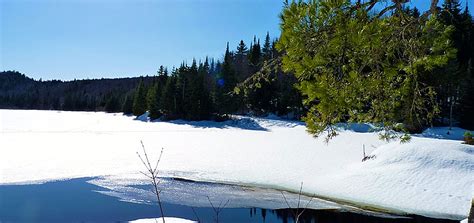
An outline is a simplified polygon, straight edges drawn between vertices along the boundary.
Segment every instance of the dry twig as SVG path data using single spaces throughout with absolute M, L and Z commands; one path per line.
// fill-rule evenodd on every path
M 298 200 L 296 210 L 293 210 L 286 197 L 283 192 L 282 190 L 281 193 L 288 207 L 293 215 L 295 223 L 298 223 L 300 218 L 302 215 L 306 210 L 312 201 L 313 199 L 313 197 L 311 197 L 309 201 L 306 203 L 305 207 L 300 210 L 301 201 L 301 197 L 302 193 L 303 182 L 301 182 L 300 190 L 299 191 L 298 196 Z
M 158 202 L 161 214 L 163 223 L 165 223 L 164 214 L 160 197 L 161 190 L 158 189 L 158 185 L 160 182 L 158 175 L 159 169 L 158 171 L 158 166 L 160 162 L 163 152 L 164 149 L 162 147 L 159 157 L 154 166 L 155 167 L 152 166 L 147 154 L 145 147 L 142 141 L 140 141 L 141 143 L 142 148 L 143 152 L 143 157 L 141 156 L 139 152 L 137 152 L 137 154 L 147 171 L 146 172 L 140 171 L 143 175 L 150 179 L 151 182 L 154 190 L 153 191 L 157 198 L 157 202 Z

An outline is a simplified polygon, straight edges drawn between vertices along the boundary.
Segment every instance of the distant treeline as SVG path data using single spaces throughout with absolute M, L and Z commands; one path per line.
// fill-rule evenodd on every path
M 65 81 L 54 80 L 46 81 L 32 79 L 16 71 L 6 71 L 0 73 L 0 108 L 33 109 L 54 110 L 122 112 L 126 114 L 141 115 L 146 111 L 150 112 L 150 118 L 198 120 L 223 118 L 228 114 L 248 114 L 261 115 L 271 113 L 296 117 L 303 113 L 303 109 L 301 95 L 294 85 L 297 81 L 293 75 L 282 72 L 278 64 L 273 63 L 275 68 L 266 73 L 268 78 L 258 80 L 257 86 L 251 88 L 241 85 L 269 64 L 279 60 L 280 54 L 275 48 L 276 39 L 272 42 L 268 33 L 262 47 L 259 40 L 255 36 L 249 47 L 241 40 L 235 52 L 229 49 L 228 44 L 222 61 L 206 58 L 202 61 L 193 60 L 191 64 L 182 63 L 178 68 L 174 68 L 170 71 L 161 65 L 156 76 L 137 77 L 133 78 L 101 79 Z M 238 85 L 243 91 L 239 91 Z
M 387 16 L 377 17 L 370 14 L 371 2 L 359 5 L 348 0 L 342 4 L 328 5 L 316 2 L 310 4 L 303 2 L 287 4 L 282 13 L 282 35 L 280 40 L 271 40 L 268 33 L 262 43 L 255 37 L 248 47 L 242 40 L 234 51 L 228 46 L 221 60 L 206 58 L 200 61 L 193 60 L 191 64 L 182 63 L 179 67 L 169 70 L 161 65 L 155 76 L 128 78 L 63 81 L 36 81 L 16 71 L 0 72 L 0 108 L 121 112 L 138 116 L 148 111 L 151 118 L 197 120 L 225 118 L 228 114 L 241 114 L 264 115 L 269 113 L 298 118 L 305 116 L 305 121 L 321 132 L 330 124 L 348 121 L 382 123 L 403 123 L 408 131 L 417 132 L 432 125 L 455 125 L 474 130 L 474 36 L 474 23 L 467 7 L 463 10 L 457 0 L 445 0 L 442 7 L 432 10 L 440 13 L 435 17 L 425 17 L 415 8 L 402 7 L 402 1 L 386 8 L 392 13 Z M 315 7 L 328 7 L 340 12 L 336 18 L 331 15 L 317 14 L 323 20 L 332 22 L 319 24 L 326 29 L 308 28 L 306 15 Z M 358 30 L 361 26 L 374 27 L 359 34 L 351 29 Z M 385 37 L 391 42 L 375 41 L 373 35 Z M 328 125 L 315 126 L 323 119 Z M 399 35 L 403 37 L 391 38 Z

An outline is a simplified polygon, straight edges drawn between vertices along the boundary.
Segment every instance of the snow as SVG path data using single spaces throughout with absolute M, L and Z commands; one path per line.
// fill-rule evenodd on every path
M 195 221 L 179 218 L 169 217 L 165 217 L 164 219 L 166 223 L 198 223 Z M 129 221 L 129 223 L 161 223 L 163 222 L 163 218 L 154 218 L 150 219 L 140 219 L 132 221 Z
M 448 127 L 432 127 L 434 128 L 429 128 L 424 131 L 421 135 L 421 136 L 434 138 L 443 139 L 459 140 L 463 140 L 464 136 L 464 132 L 469 131 L 461 128 L 456 127 L 452 127 L 451 129 Z
M 303 192 L 308 195 L 314 195 L 335 201 L 400 213 L 420 214 L 426 216 L 460 220 L 467 217 L 474 192 L 474 146 L 462 144 L 457 137 L 464 129 L 453 129 L 449 137 L 442 134 L 446 129 L 432 129 L 416 136 L 408 143 L 381 141 L 369 124 L 363 124 L 343 126 L 339 135 L 327 144 L 323 137 L 315 138 L 307 134 L 304 123 L 281 120 L 274 117 L 263 118 L 240 117 L 224 122 L 188 122 L 180 120 L 169 122 L 137 120 L 133 117 L 107 113 L 11 110 L 0 110 L 0 184 L 24 184 L 79 177 L 100 176 L 108 184 L 122 185 L 145 180 L 138 172 L 144 168 L 135 153 L 141 150 L 139 141 L 143 141 L 151 158 L 156 159 L 162 147 L 165 151 L 160 165 L 161 175 L 167 177 L 177 177 L 200 181 L 217 182 L 298 191 L 303 181 Z M 367 154 L 374 155 L 374 159 L 362 162 L 364 146 Z

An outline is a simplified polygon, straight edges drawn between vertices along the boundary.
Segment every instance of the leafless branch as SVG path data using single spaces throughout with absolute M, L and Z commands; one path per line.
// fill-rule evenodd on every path
M 162 155 L 164 149 L 162 148 L 159 156 L 158 161 L 157 159 L 154 169 L 152 166 L 149 158 L 144 145 L 142 141 L 140 141 L 142 147 L 143 153 L 143 157 L 138 151 L 137 154 L 142 163 L 145 167 L 147 171 L 146 172 L 140 171 L 140 173 L 147 177 L 151 182 L 154 190 L 152 192 L 156 195 L 158 203 L 162 218 L 162 222 L 165 223 L 165 221 L 164 214 L 160 197 L 161 190 L 158 189 L 158 184 L 159 186 L 160 181 L 158 177 L 158 165 L 161 160 Z
M 197 213 L 194 208 L 195 207 L 191 207 L 192 210 L 194 214 L 197 219 L 198 223 L 202 222 L 201 221 Z
M 305 206 L 301 211 L 300 209 L 301 199 L 303 184 L 303 182 L 301 182 L 300 189 L 298 194 L 298 198 L 296 210 L 291 210 L 294 208 L 292 208 L 282 190 L 281 193 L 288 207 L 294 218 L 295 223 L 298 223 L 300 218 L 305 211 L 306 211 L 313 199 L 313 197 L 311 197 L 309 201 L 308 201 Z
M 216 223 L 220 222 L 219 221 L 219 215 L 222 210 L 223 209 L 227 206 L 230 200 L 228 200 L 223 204 L 225 205 L 222 205 L 223 201 L 220 201 L 219 206 L 215 207 L 211 200 L 209 196 L 207 196 L 209 202 L 215 213 L 216 217 Z

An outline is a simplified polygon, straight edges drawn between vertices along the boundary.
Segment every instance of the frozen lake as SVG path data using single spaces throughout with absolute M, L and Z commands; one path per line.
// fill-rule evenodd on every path
M 0 185 L 0 222 L 127 222 L 131 220 L 158 217 L 159 211 L 153 200 L 153 195 L 149 191 L 150 187 L 144 184 L 123 186 L 116 186 L 111 190 L 95 184 L 107 184 L 107 180 L 98 178 L 79 178 L 69 180 L 27 185 Z M 215 222 L 215 213 L 210 204 L 209 199 L 215 207 L 228 201 L 227 206 L 222 210 L 219 216 L 219 222 L 291 222 L 292 210 L 288 209 L 280 191 L 266 189 L 243 187 L 228 185 L 187 181 L 178 179 L 162 179 L 162 196 L 164 200 L 164 212 L 166 216 L 177 217 L 208 222 Z M 367 212 L 361 215 L 362 211 L 334 203 L 316 199 L 311 199 L 310 208 L 322 208 L 330 210 L 322 210 L 308 209 L 303 216 L 304 222 L 316 222 L 320 223 L 331 222 L 407 222 L 457 222 L 455 221 L 432 219 L 415 216 L 408 218 L 398 218 L 394 216 Z M 284 193 L 291 206 L 296 207 L 297 195 L 285 192 Z M 302 196 L 301 201 L 302 205 L 306 205 L 310 198 Z
M 117 209 L 105 202 L 98 208 L 83 202 L 99 203 L 94 199 L 113 199 L 113 204 L 130 205 L 131 213 L 141 213 L 134 208 L 152 202 L 153 195 L 149 193 L 147 180 L 140 172 L 144 168 L 136 154 L 142 150 L 140 142 L 144 143 L 151 160 L 156 160 L 163 147 L 164 151 L 159 168 L 162 177 L 163 197 L 167 205 L 178 204 L 188 207 L 210 207 L 208 196 L 215 204 L 229 200 L 228 208 L 250 208 L 254 207 L 272 210 L 288 208 L 279 190 L 298 192 L 303 182 L 303 194 L 321 198 L 312 200 L 311 209 L 332 209 L 361 212 L 353 206 L 373 210 L 381 210 L 395 214 L 410 214 L 443 219 L 461 220 L 466 218 L 471 204 L 474 167 L 474 146 L 462 144 L 462 129 L 450 131 L 448 136 L 446 128 L 430 129 L 420 135 L 413 135 L 411 141 L 403 144 L 397 141 L 381 141 L 379 133 L 371 131 L 371 124 L 349 124 L 340 126 L 340 134 L 329 143 L 325 142 L 324 137 L 315 138 L 307 133 L 304 123 L 278 119 L 274 117 L 262 118 L 239 116 L 225 122 L 141 121 L 129 116 L 96 112 L 72 112 L 17 110 L 0 110 L 0 204 L 0 221 L 16 214 L 17 218 L 43 213 L 47 216 L 73 216 L 74 205 L 83 205 L 86 210 L 112 208 L 110 216 L 130 212 Z M 296 207 L 297 199 L 288 193 L 288 199 L 291 207 Z M 366 154 L 375 158 L 362 162 L 364 148 Z M 86 179 L 75 187 L 77 181 L 69 179 Z M 44 199 L 34 203 L 42 193 Z M 129 219 L 147 216 L 128 216 Z M 88 196 L 74 195 L 85 192 Z M 72 195 L 79 200 L 68 199 Z M 180 178 L 194 181 L 174 180 Z M 62 196 L 56 191 L 64 191 Z

